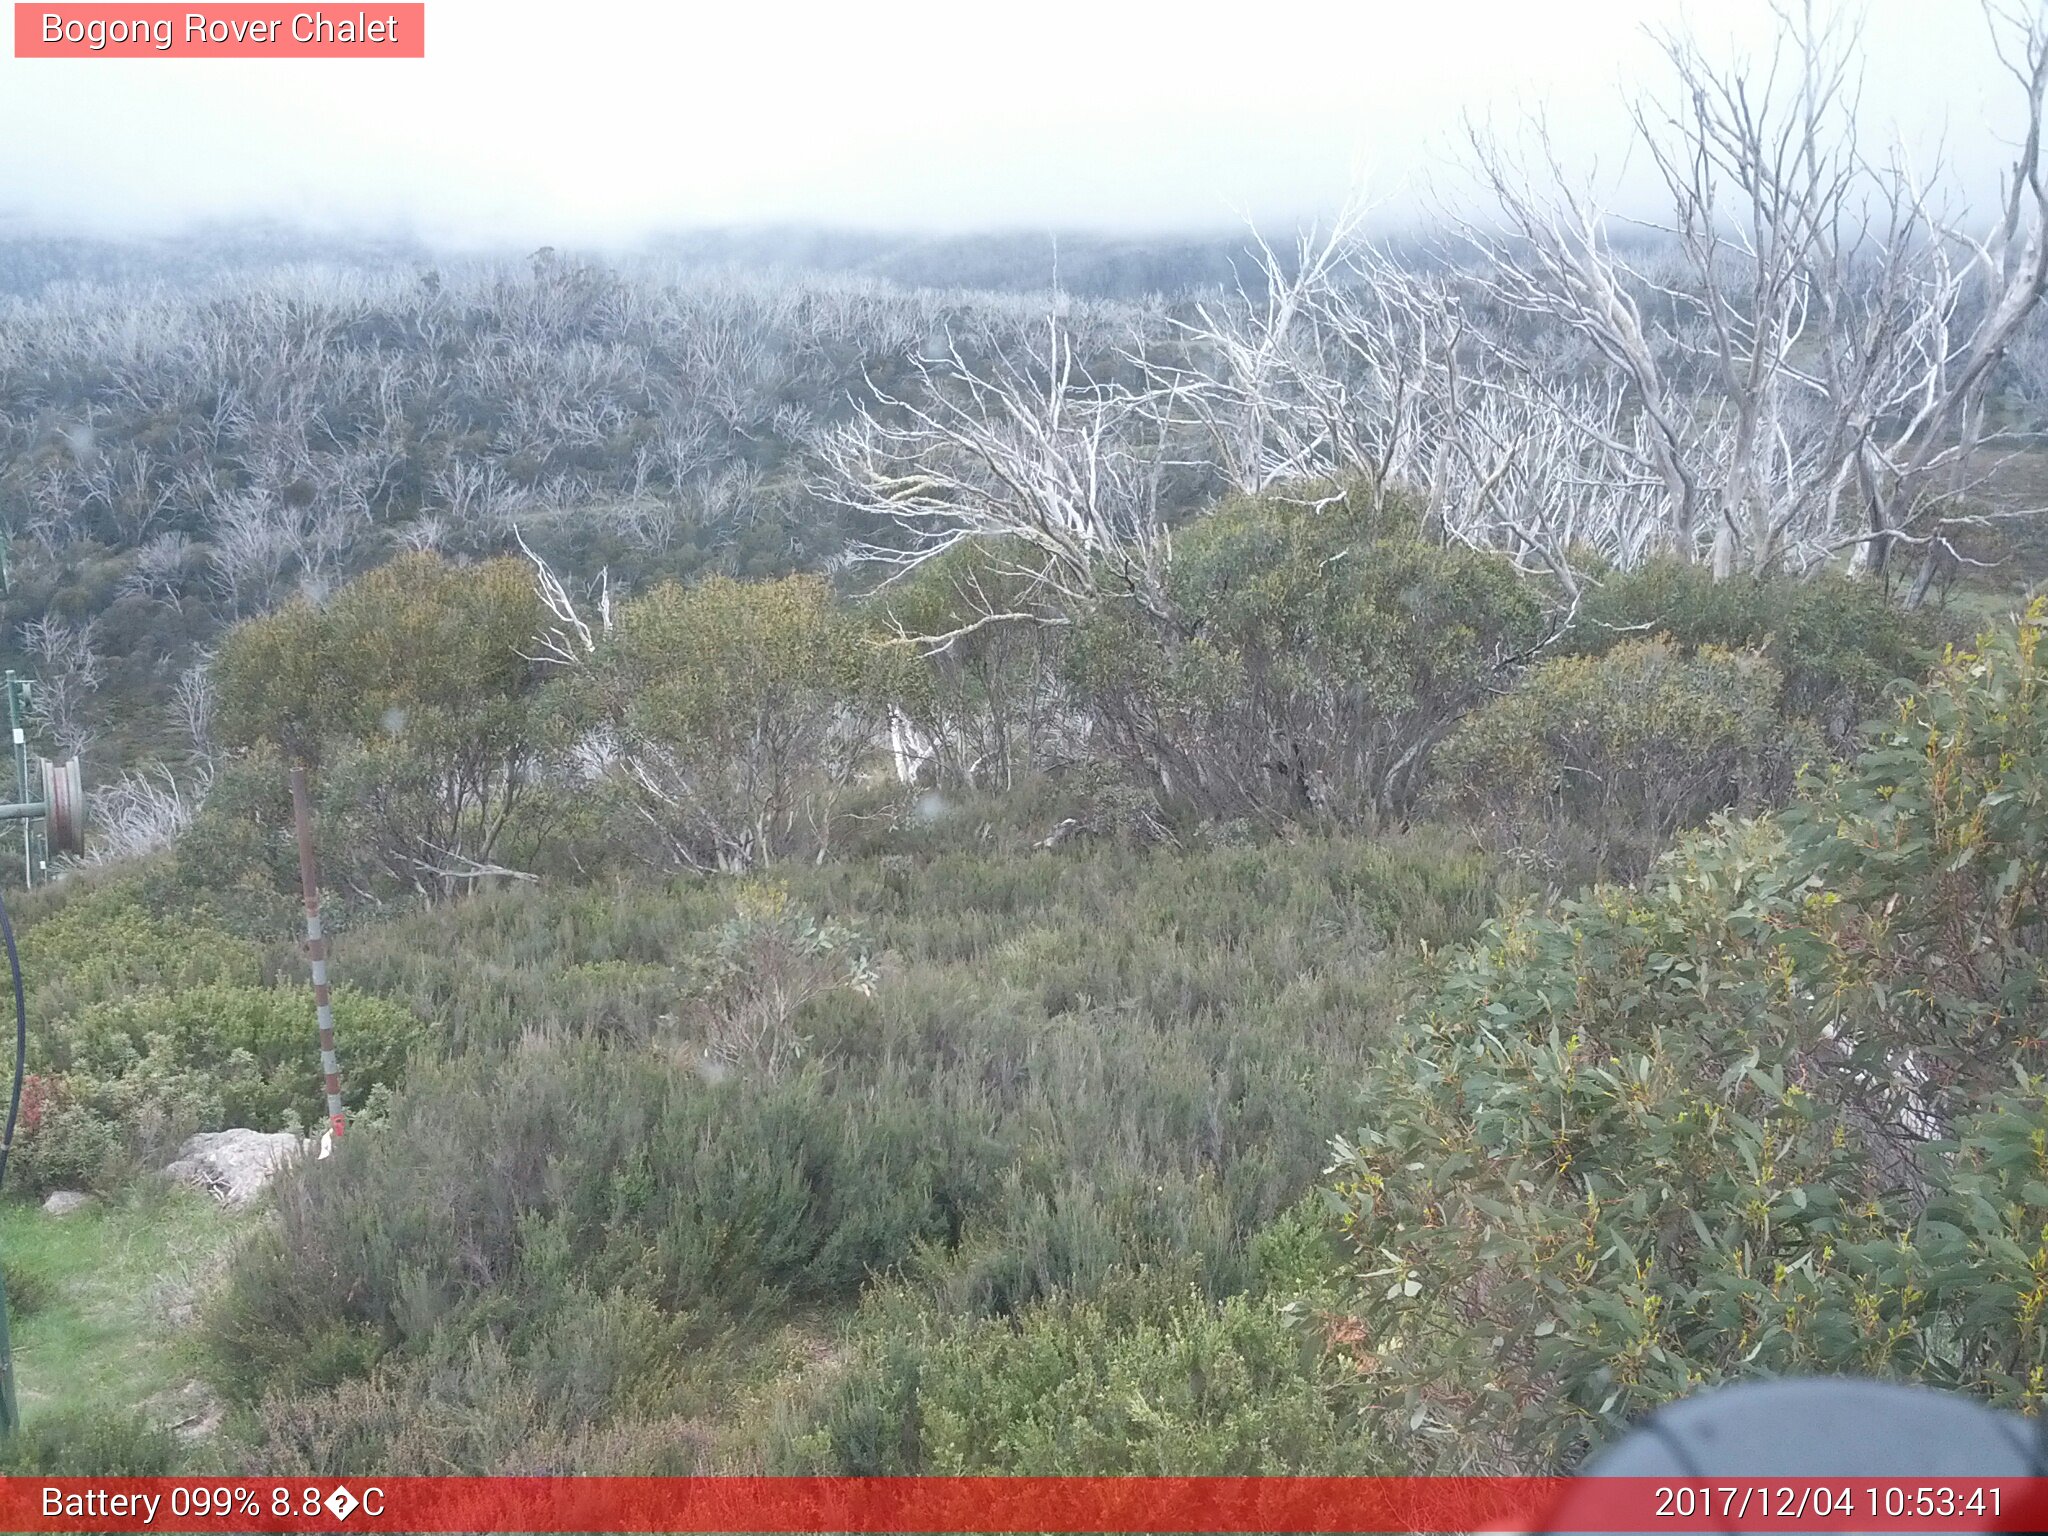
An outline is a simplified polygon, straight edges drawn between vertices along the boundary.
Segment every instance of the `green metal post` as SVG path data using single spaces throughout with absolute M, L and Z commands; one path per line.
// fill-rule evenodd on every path
M 0 1438 L 10 1437 L 17 1432 L 20 1423 L 16 1398 L 15 1374 L 13 1366 L 4 1279 L 0 1279 Z

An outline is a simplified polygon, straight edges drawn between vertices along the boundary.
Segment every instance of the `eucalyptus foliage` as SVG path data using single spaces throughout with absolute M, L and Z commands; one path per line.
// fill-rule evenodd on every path
M 1639 888 L 1602 888 L 1552 911 L 1512 913 L 1455 964 L 1372 1085 L 1375 1113 L 1336 1147 L 1330 1194 L 1357 1254 L 1356 1319 L 1372 1350 L 1371 1402 L 1419 1464 L 1527 1468 L 1567 1465 L 1644 1409 L 1722 1378 L 1780 1371 L 1851 1371 L 1911 1377 L 2038 1411 L 2048 1362 L 2048 1088 L 2043 1075 L 2043 871 L 2048 869 L 2048 677 L 2039 604 L 2020 623 L 1949 659 L 1922 693 L 1902 701 L 1856 762 L 1810 783 L 1800 804 L 1777 820 L 1724 821 L 1682 843 Z

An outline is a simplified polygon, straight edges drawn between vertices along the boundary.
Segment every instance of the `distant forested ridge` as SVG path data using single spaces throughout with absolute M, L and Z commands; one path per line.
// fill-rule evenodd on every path
M 677 234 L 627 258 L 561 250 L 460 257 L 397 238 L 326 241 L 284 228 L 218 230 L 141 243 L 17 238 L 0 244 L 0 517 L 12 563 L 0 631 L 45 682 L 40 725 L 63 751 L 96 741 L 96 772 L 122 772 L 178 739 L 142 707 L 189 676 L 226 625 L 332 589 L 400 551 L 482 559 L 522 547 L 568 583 L 627 595 L 668 577 L 826 574 L 843 595 L 903 580 L 939 560 L 997 553 L 1005 580 L 975 585 L 947 629 L 897 638 L 934 645 L 986 623 L 1062 628 L 1125 607 L 1187 637 L 1192 615 L 1171 611 L 1173 531 L 1229 497 L 1362 482 L 1415 507 L 1425 540 L 1506 558 L 1564 630 L 1609 574 L 1674 561 L 1726 581 L 1849 572 L 1916 609 L 2016 554 L 2022 583 L 2048 374 L 2048 208 L 2037 132 L 2012 133 L 2006 197 L 1967 208 L 1950 184 L 1870 151 L 1854 107 L 1855 31 L 1810 15 L 1783 22 L 1782 69 L 1765 82 L 1670 39 L 1669 112 L 1638 115 L 1636 136 L 1669 210 L 1644 224 L 1523 143 L 1475 135 L 1466 160 L 1478 200 L 1399 240 L 1372 229 L 1358 206 L 1275 240 L 993 234 L 920 239 L 793 228 Z M 2046 67 L 2011 70 L 2010 119 L 2039 129 Z M 2033 61 L 2037 32 L 2003 13 L 1991 19 L 2001 58 Z

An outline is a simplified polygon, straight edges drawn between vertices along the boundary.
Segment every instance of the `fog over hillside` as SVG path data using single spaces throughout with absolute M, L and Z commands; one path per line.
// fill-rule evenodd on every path
M 1774 10 L 1766 1 L 1582 0 L 1567 9 L 1495 0 L 1413 8 L 1287 0 L 1219 27 L 1162 4 L 1083 5 L 1057 0 L 1025 10 L 968 8 L 916 0 L 869 6 L 648 7 L 605 0 L 568 8 L 529 0 L 435 0 L 426 59 L 388 61 L 21 60 L 5 66 L 0 135 L 24 149 L 0 176 L 0 224 L 98 233 L 182 231 L 198 220 L 274 219 L 349 238 L 368 232 L 466 244 L 626 246 L 676 230 L 775 224 L 937 232 L 1080 229 L 1152 234 L 1290 223 L 1331 209 L 1363 183 L 1396 225 L 1416 218 L 1439 183 L 1470 119 L 1507 128 L 1542 113 L 1568 163 L 1613 177 L 1625 204 L 1640 204 L 1649 168 L 1627 152 L 1624 96 L 1655 76 L 1657 35 L 1690 23 L 1719 54 L 1767 58 Z M 1924 171 L 1946 142 L 1977 195 L 1993 189 L 2001 152 L 1986 149 L 2001 81 L 1980 13 L 1962 0 L 1875 0 L 1866 7 L 1862 117 L 1872 138 L 1900 138 Z
M 913 232 L 881 233 L 792 225 L 693 231 L 658 236 L 622 249 L 568 246 L 568 252 L 631 270 L 655 273 L 726 268 L 875 278 L 902 286 L 1050 292 L 1058 289 L 1095 297 L 1134 297 L 1257 280 L 1243 228 L 1186 236 L 1117 236 L 1086 232 L 1011 232 L 947 236 Z M 0 292 L 30 298 L 52 283 L 190 287 L 216 279 L 296 267 L 324 267 L 363 273 L 475 268 L 525 260 L 532 248 L 518 245 L 445 247 L 414 238 L 364 239 L 263 222 L 206 225 L 173 235 L 70 235 L 0 231 Z

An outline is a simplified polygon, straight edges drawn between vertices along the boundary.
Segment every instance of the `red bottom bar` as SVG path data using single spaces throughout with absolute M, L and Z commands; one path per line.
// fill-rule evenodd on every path
M 0 1528 L 11 1531 L 194 1532 L 790 1532 L 794 1533 L 1089 1532 L 1142 1533 L 1588 1531 L 1758 1532 L 2048 1531 L 2048 1479 L 1284 1478 L 399 1478 L 372 1479 L 0 1479 Z

